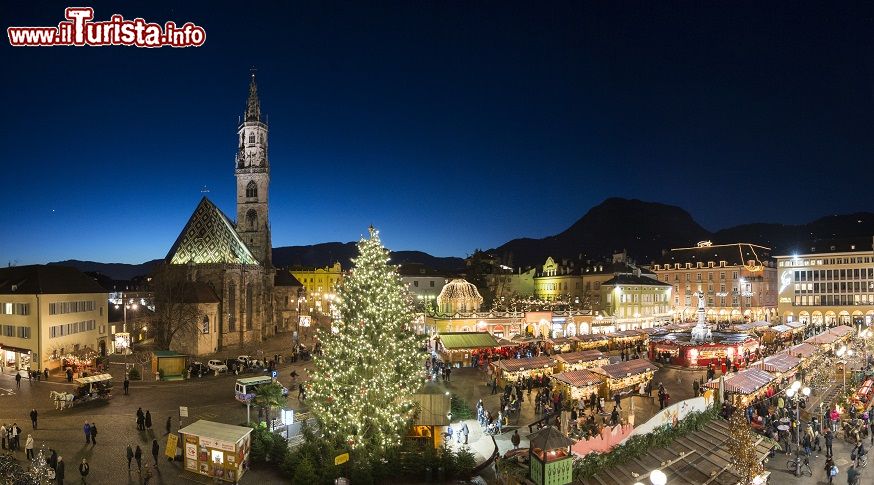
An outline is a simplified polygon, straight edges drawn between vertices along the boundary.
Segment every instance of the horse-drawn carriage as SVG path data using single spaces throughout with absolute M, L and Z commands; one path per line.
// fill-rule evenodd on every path
M 73 393 L 51 391 L 50 396 L 54 402 L 56 409 L 60 410 L 94 400 L 107 400 L 112 398 L 111 392 L 113 387 L 111 374 L 99 374 L 92 376 L 77 378 L 72 381 L 76 383 L 78 389 Z

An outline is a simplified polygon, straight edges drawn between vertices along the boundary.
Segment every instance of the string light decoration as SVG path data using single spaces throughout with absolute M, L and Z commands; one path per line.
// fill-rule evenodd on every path
M 754 479 L 763 473 L 763 466 L 757 454 L 756 445 L 756 439 L 742 409 L 738 409 L 733 412 L 729 421 L 729 432 L 728 449 L 735 472 L 739 477 L 738 484 L 749 485 L 754 483 Z
M 380 241 L 378 231 L 371 227 L 369 240 L 362 238 L 357 244 L 359 256 L 353 260 L 353 268 L 338 289 L 335 301 L 338 319 L 332 332 L 319 332 L 322 354 L 315 357 L 310 385 L 312 410 L 319 421 L 321 430 L 331 439 L 368 454 L 373 454 L 399 444 L 413 411 L 412 394 L 420 389 L 423 383 L 422 370 L 424 355 L 420 349 L 421 343 L 413 328 L 414 315 L 409 294 L 397 271 L 397 266 L 389 265 L 389 252 Z

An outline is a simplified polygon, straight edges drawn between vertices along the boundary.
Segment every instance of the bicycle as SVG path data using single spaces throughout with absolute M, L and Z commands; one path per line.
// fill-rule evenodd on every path
M 808 476 L 813 476 L 813 473 L 809 463 L 809 458 L 806 456 L 796 456 L 795 458 L 789 459 L 787 463 L 787 467 L 791 472 L 795 473 L 797 467 L 800 474 L 799 476 L 803 476 L 806 472 Z M 798 460 L 802 460 L 800 467 L 797 466 Z

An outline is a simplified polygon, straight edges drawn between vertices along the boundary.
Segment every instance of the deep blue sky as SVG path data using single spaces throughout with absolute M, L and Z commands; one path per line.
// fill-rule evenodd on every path
M 270 120 L 271 214 L 274 246 L 355 240 L 373 222 L 392 249 L 421 249 L 437 255 L 462 255 L 521 236 L 539 237 L 560 232 L 607 196 L 624 196 L 681 205 L 709 230 L 754 221 L 797 223 L 833 213 L 872 209 L 871 166 L 874 144 L 874 16 L 868 4 L 761 2 L 507 2 L 503 1 L 295 2 L 277 10 L 278 2 L 135 2 L 93 3 L 98 21 L 115 13 L 157 21 L 194 22 L 206 28 L 205 47 L 153 50 L 122 47 L 11 48 L 4 39 L 1 46 L 3 104 L 0 140 L 6 167 L 1 199 L 0 257 L 23 264 L 72 258 L 135 263 L 165 255 L 208 185 L 210 197 L 233 218 L 236 123 L 244 107 L 250 66 L 257 66 L 262 105 Z M 11 1 L 0 4 L 2 25 L 56 25 L 68 3 Z

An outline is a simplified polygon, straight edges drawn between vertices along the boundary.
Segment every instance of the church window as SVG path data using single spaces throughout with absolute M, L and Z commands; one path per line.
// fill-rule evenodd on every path
M 202 330 L 201 330 L 203 334 L 208 334 L 210 330 L 210 326 L 209 317 L 204 315 L 202 325 Z
M 249 144 L 254 144 L 255 142 L 255 136 L 254 132 L 249 134 Z
M 246 190 L 246 197 L 250 198 L 257 197 L 258 195 L 257 185 L 254 181 L 250 181 L 247 185 Z
M 250 230 L 255 230 L 258 225 L 258 217 L 257 213 L 254 209 L 250 209 L 246 215 L 246 219 L 247 225 Z
M 253 286 L 250 282 L 246 288 L 246 330 L 252 330 L 253 326 Z
M 236 321 L 236 287 L 234 283 L 230 283 L 228 287 L 228 330 L 231 332 L 235 331 Z

